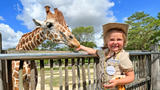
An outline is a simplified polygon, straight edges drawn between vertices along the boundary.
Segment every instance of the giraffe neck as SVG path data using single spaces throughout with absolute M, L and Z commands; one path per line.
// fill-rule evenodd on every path
M 16 48 L 16 50 L 32 50 L 37 47 L 45 40 L 46 40 L 45 35 L 42 28 L 37 28 L 31 32 L 24 34 L 20 40 Z

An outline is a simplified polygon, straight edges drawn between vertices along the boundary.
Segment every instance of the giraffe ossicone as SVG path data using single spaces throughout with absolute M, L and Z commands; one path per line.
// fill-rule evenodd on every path
M 50 11 L 50 7 L 48 6 L 46 6 L 46 19 L 45 21 L 41 21 L 33 19 L 33 21 L 37 27 L 31 32 L 24 34 L 19 41 L 18 45 L 16 46 L 16 50 L 32 50 L 37 47 L 44 41 L 47 39 L 52 41 L 56 43 L 63 43 L 69 46 L 70 47 L 79 47 L 80 45 L 79 41 L 76 39 L 69 29 L 64 19 L 64 17 L 61 11 L 59 11 L 56 7 L 54 10 L 54 14 Z M 29 63 L 26 61 L 24 61 L 23 70 L 23 82 L 24 90 L 30 90 L 31 85 L 30 78 L 31 70 L 30 63 Z M 20 61 L 13 61 L 12 64 L 12 74 L 13 90 L 19 90 L 19 72 L 18 74 L 19 69 Z M 35 72 L 37 72 L 36 65 L 34 65 L 35 69 Z M 35 76 L 35 79 L 37 79 L 37 73 Z M 36 85 L 35 86 L 36 88 Z

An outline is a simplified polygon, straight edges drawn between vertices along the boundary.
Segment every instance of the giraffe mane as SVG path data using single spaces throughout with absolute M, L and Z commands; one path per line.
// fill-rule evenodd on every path
M 34 33 L 38 31 L 43 30 L 39 27 L 30 32 L 26 33 L 22 35 L 22 38 L 25 37 L 29 36 L 31 33 Z

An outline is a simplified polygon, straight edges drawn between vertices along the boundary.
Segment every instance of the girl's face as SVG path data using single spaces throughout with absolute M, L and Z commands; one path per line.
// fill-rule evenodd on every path
M 124 41 L 123 34 L 120 32 L 118 32 L 114 31 L 116 32 L 111 32 L 108 39 L 106 40 L 108 40 L 107 43 L 108 41 L 107 45 L 110 51 L 112 52 L 116 52 L 116 53 L 120 51 L 123 47 L 124 45 Z

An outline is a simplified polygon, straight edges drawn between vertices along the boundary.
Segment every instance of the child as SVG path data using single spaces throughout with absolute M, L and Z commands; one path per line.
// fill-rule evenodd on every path
M 81 49 L 87 52 L 89 53 L 87 54 L 92 54 L 96 55 L 100 58 L 99 61 L 100 65 L 99 66 L 99 79 L 101 83 L 102 88 L 106 89 L 117 90 L 120 85 L 124 85 L 130 83 L 134 81 L 134 74 L 133 67 L 132 63 L 129 58 L 129 54 L 123 49 L 126 43 L 127 38 L 128 28 L 129 27 L 127 24 L 117 23 L 111 23 L 103 25 L 103 32 L 104 46 L 102 50 L 96 50 L 82 45 L 76 50 L 81 50 Z

